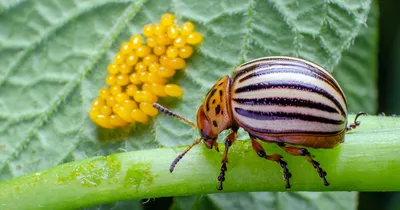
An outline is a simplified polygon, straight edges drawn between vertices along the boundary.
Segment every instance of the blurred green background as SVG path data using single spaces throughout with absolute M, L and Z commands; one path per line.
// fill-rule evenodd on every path
M 379 106 L 378 110 L 381 114 L 390 115 L 400 115 L 400 83 L 397 81 L 400 81 L 400 15 L 399 11 L 400 7 L 400 1 L 396 0 L 380 0 L 379 5 L 380 14 L 379 21 L 379 48 L 378 61 L 379 65 L 378 70 L 379 86 Z M 359 200 L 360 200 L 358 209 L 363 210 L 375 209 L 400 210 L 400 192 L 395 193 L 375 192 L 364 192 L 360 194 Z

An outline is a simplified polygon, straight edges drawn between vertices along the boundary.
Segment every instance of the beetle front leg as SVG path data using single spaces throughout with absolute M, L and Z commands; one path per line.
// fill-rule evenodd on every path
M 286 189 L 288 189 L 291 187 L 289 178 L 290 179 L 292 175 L 291 174 L 286 166 L 287 166 L 287 163 L 286 162 L 282 160 L 283 156 L 279 154 L 268 155 L 266 154 L 264 149 L 261 144 L 256 141 L 256 137 L 255 137 L 251 135 L 250 136 L 252 142 L 252 146 L 254 150 L 258 155 L 259 157 L 264 158 L 268 160 L 274 161 L 278 163 L 283 169 L 284 178 L 286 182 L 286 186 L 285 184 Z
M 228 152 L 231 145 L 233 144 L 237 137 L 237 133 L 238 129 L 237 128 L 233 128 L 230 134 L 226 137 L 225 142 L 225 148 L 222 159 L 221 163 L 222 163 L 220 175 L 218 176 L 218 180 L 220 183 L 217 189 L 220 190 L 224 189 L 223 188 L 223 184 L 222 184 L 225 179 L 225 172 L 227 171 L 227 167 L 226 165 L 228 162 Z
M 322 178 L 325 186 L 328 186 L 329 184 L 326 178 L 327 173 L 321 168 L 319 162 L 315 161 L 311 156 L 310 152 L 306 149 L 304 148 L 300 148 L 289 146 L 287 146 L 283 143 L 278 143 L 278 147 L 279 146 L 283 149 L 289 154 L 295 156 L 305 156 L 307 161 L 312 164 L 315 169 L 316 169 L 318 173 L 320 178 Z

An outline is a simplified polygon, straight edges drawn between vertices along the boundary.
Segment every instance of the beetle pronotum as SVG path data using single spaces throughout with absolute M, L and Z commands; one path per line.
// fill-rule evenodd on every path
M 231 129 L 230 133 L 225 140 L 225 148 L 222 159 L 221 173 L 218 177 L 219 184 L 218 191 L 223 189 L 222 183 L 225 179 L 225 172 L 227 171 L 228 151 L 230 147 L 236 139 L 237 132 L 240 127 L 249 133 L 253 148 L 259 157 L 277 162 L 283 168 L 284 178 L 286 182 L 286 188 L 290 188 L 290 173 L 280 154 L 267 155 L 265 151 L 257 139 L 267 142 L 275 142 L 290 155 L 299 156 L 305 156 L 307 161 L 313 165 L 326 186 L 330 185 L 325 177 L 327 173 L 320 167 L 318 162 L 314 160 L 307 149 L 285 145 L 287 144 L 318 148 L 332 148 L 343 142 L 345 132 L 353 129 L 360 125 L 356 118 L 366 113 L 359 112 L 354 119 L 354 123 L 347 125 L 348 109 L 344 94 L 338 83 L 329 72 L 318 65 L 302 59 L 290 57 L 265 57 L 250 61 L 239 66 L 234 72 L 233 77 L 225 76 L 215 83 L 206 96 L 204 102 L 199 108 L 197 114 L 197 125 L 157 104 L 152 105 L 160 111 L 182 120 L 199 130 L 200 137 L 171 163 L 170 172 L 188 151 L 202 140 L 210 150 L 214 146 L 218 152 L 217 136 L 224 130 Z

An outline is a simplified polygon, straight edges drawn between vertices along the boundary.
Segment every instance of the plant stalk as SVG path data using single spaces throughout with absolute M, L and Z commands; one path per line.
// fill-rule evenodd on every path
M 53 167 L 43 171 L 5 181 L 0 184 L 0 209 L 73 209 L 113 202 L 121 200 L 151 198 L 169 196 L 181 196 L 212 193 L 218 193 L 217 188 L 218 184 L 217 177 L 220 172 L 222 152 L 218 153 L 214 150 L 206 149 L 204 145 L 197 145 L 178 163 L 173 173 L 168 172 L 169 166 L 176 156 L 187 147 L 171 148 L 163 148 L 114 154 L 104 157 L 94 157 Z M 252 148 L 250 141 L 236 141 L 229 151 L 229 160 L 223 192 L 285 191 L 400 191 L 400 118 L 377 116 L 363 116 L 359 118 L 361 126 L 347 134 L 344 143 L 333 149 L 308 149 L 326 172 L 330 186 L 324 186 L 315 169 L 302 157 L 295 157 L 288 155 L 275 144 L 262 143 L 268 155 L 278 153 L 283 155 L 289 169 L 292 174 L 291 183 L 292 189 L 286 190 L 281 167 L 277 163 L 259 158 Z M 220 142 L 220 152 L 224 149 Z

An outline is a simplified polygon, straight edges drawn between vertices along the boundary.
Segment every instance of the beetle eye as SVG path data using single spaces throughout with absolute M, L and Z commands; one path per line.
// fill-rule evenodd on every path
M 209 135 L 205 134 L 207 133 L 202 129 L 201 128 L 200 133 L 201 137 L 205 140 L 212 139 Z

